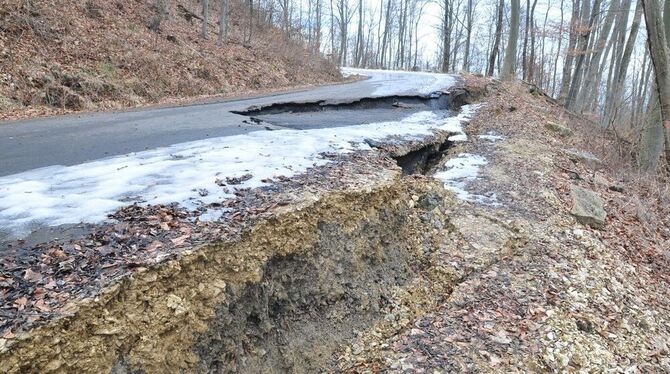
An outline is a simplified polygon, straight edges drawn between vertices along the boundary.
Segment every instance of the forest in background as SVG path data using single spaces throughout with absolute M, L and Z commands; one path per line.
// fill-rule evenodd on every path
M 667 61 L 667 46 L 655 48 L 664 52 L 655 57 L 647 42 L 659 45 L 667 41 L 663 14 L 670 13 L 668 5 L 658 0 L 256 0 L 142 0 L 99 2 L 64 1 L 57 6 L 38 0 L 21 0 L 18 8 L 13 0 L 0 2 L 0 62 L 4 74 L 0 82 L 0 107 L 4 112 L 36 105 L 76 109 L 115 107 L 157 101 L 162 98 L 238 93 L 250 90 L 339 80 L 335 65 L 385 69 L 437 71 L 451 73 L 461 72 L 521 79 L 573 111 L 596 121 L 619 140 L 618 152 L 646 170 L 656 170 L 664 157 L 670 161 L 670 131 L 661 124 L 670 116 L 670 109 L 662 105 L 664 87 L 657 81 L 666 79 L 661 57 Z M 647 26 L 657 18 L 657 28 Z
M 260 0 L 260 7 L 267 9 L 269 20 L 281 26 L 288 35 L 299 35 L 312 49 L 319 50 L 340 65 L 374 68 L 409 70 L 427 70 L 451 73 L 464 72 L 494 76 L 504 76 L 505 51 L 509 48 L 510 40 L 514 40 L 513 56 L 509 63 L 514 76 L 544 92 L 572 111 L 585 115 L 600 124 L 622 142 L 620 153 L 628 153 L 642 169 L 656 170 L 664 152 L 670 160 L 670 141 L 665 139 L 669 130 L 663 128 L 652 57 L 649 52 L 647 19 L 663 19 L 670 11 L 670 5 L 656 0 L 637 1 L 623 0 L 374 0 Z M 426 44 L 420 30 L 430 23 L 436 36 L 434 53 L 426 53 Z M 664 32 L 668 25 L 659 28 Z

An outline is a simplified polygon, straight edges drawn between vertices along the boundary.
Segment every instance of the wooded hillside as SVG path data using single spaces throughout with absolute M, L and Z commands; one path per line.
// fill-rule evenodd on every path
M 168 99 L 206 95 L 235 95 L 257 90 L 326 82 L 341 79 L 338 70 L 317 53 L 309 52 L 300 40 L 287 38 L 283 31 L 265 22 L 260 12 L 252 12 L 250 25 L 249 9 L 237 0 L 230 1 L 227 16 L 227 32 L 222 44 L 218 46 L 219 2 L 209 1 L 208 39 L 203 39 L 202 2 L 191 0 L 162 2 L 143 0 L 89 1 L 65 0 L 56 2 L 41 0 L 1 0 L 0 5 L 0 116 L 5 119 L 27 114 L 55 113 L 59 111 L 115 108 L 160 102 Z

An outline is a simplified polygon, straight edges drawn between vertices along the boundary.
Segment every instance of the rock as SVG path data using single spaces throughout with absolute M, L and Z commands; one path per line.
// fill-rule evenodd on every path
M 565 151 L 565 152 L 568 157 L 574 162 L 580 162 L 584 164 L 593 169 L 599 169 L 602 165 L 602 161 L 594 155 L 588 152 L 578 150 L 574 149 L 569 149 Z
M 600 196 L 593 191 L 576 186 L 571 186 L 571 193 L 573 201 L 573 207 L 570 213 L 581 223 L 596 228 L 602 228 L 604 225 L 606 217 L 606 213 L 604 209 L 604 203 Z
M 610 190 L 616 192 L 623 193 L 625 189 L 624 188 L 623 186 L 619 185 L 612 185 L 607 188 Z
M 588 320 L 582 319 L 577 319 L 576 322 L 577 329 L 583 332 L 590 333 L 594 332 L 594 327 L 592 322 Z
M 568 137 L 572 135 L 573 135 L 573 131 L 569 128 L 565 126 L 552 122 L 547 122 L 546 127 L 548 129 L 554 132 L 563 137 Z

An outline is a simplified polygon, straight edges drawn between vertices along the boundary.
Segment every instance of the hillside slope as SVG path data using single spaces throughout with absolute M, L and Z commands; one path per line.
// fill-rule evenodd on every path
M 191 0 L 170 1 L 169 17 L 161 23 L 158 33 L 148 29 L 156 13 L 151 1 L 137 0 L 119 0 L 102 2 L 65 0 L 54 3 L 46 0 L 24 1 L 0 0 L 0 119 L 73 111 L 117 108 L 162 102 L 172 99 L 205 95 L 237 95 L 260 90 L 338 81 L 341 77 L 336 67 L 319 56 L 307 51 L 301 43 L 289 40 L 277 29 L 256 21 L 250 45 L 242 44 L 244 29 L 248 19 L 237 1 L 231 1 L 228 42 L 220 47 L 216 46 L 216 19 L 218 3 L 212 1 L 209 26 L 211 36 L 207 41 L 200 37 L 201 20 L 190 18 L 185 11 L 200 15 L 199 2 Z

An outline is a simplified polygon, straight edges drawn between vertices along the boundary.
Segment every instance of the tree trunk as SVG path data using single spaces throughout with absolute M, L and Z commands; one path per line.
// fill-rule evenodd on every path
M 609 7 L 607 14 L 603 22 L 603 26 L 595 46 L 595 50 L 585 76 L 586 79 L 583 87 L 578 95 L 578 99 L 575 107 L 578 112 L 583 112 L 588 98 L 591 97 L 592 92 L 599 83 L 599 79 L 596 80 L 599 75 L 598 72 L 608 36 L 610 35 L 614 19 L 617 11 L 619 11 L 619 0 L 612 0 Z M 605 60 L 607 57 L 605 54 Z
M 615 73 L 613 80 L 613 88 L 610 101 L 606 108 L 607 128 L 613 126 L 618 114 L 618 107 L 623 95 L 625 79 L 627 75 L 628 68 L 637 37 L 640 26 L 643 8 L 642 4 L 638 2 L 636 9 L 629 36 L 624 49 L 619 65 L 619 69 Z
M 471 39 L 473 24 L 473 0 L 468 0 L 467 4 L 466 17 L 466 33 L 465 48 L 463 62 L 463 71 L 469 71 L 470 50 L 471 46 Z
M 498 7 L 495 36 L 494 44 L 489 57 L 487 76 L 493 76 L 495 68 L 496 57 L 500 47 L 501 38 L 502 34 L 503 18 L 504 12 L 504 0 L 500 0 Z
M 363 0 L 359 0 L 358 10 L 359 18 L 357 37 L 356 43 L 355 60 L 355 66 L 360 67 L 361 65 L 364 46 L 363 48 Z
M 248 0 L 248 35 L 246 39 L 245 44 L 250 45 L 252 39 L 253 31 L 253 0 Z
M 322 0 L 316 0 L 315 9 L 315 34 L 314 49 L 315 53 L 319 53 L 321 50 L 322 26 L 322 19 L 323 5 Z
M 223 44 L 227 37 L 227 24 L 228 2 L 230 0 L 221 0 L 220 8 L 219 13 L 219 33 L 217 43 L 219 46 Z
M 450 9 L 450 0 L 443 0 L 443 10 L 444 12 L 443 16 L 442 33 L 443 40 L 442 41 L 443 46 L 442 57 L 442 62 L 441 71 L 445 73 L 449 71 L 450 62 L 451 54 L 450 55 L 451 47 L 451 43 L 450 38 L 451 34 L 450 15 L 449 17 Z
M 664 128 L 666 145 L 670 139 L 670 81 L 668 40 L 666 39 L 665 28 L 661 7 L 658 0 L 641 0 L 647 27 L 647 41 L 649 50 L 655 73 L 655 87 L 660 105 L 660 118 Z M 669 166 L 670 164 L 670 154 L 666 153 L 666 158 Z
M 525 81 L 527 79 L 528 67 L 527 65 L 528 61 L 527 57 L 528 49 L 529 32 L 530 26 L 530 0 L 526 0 L 526 12 L 524 32 L 524 41 L 522 51 L 522 76 Z
M 579 8 L 580 0 L 573 0 L 572 14 L 571 21 L 569 43 L 566 52 L 566 56 L 563 67 L 563 71 L 561 85 L 558 101 L 564 104 L 570 88 L 570 83 L 572 80 L 572 66 L 574 62 L 574 55 L 578 37 L 577 33 L 579 20 Z
M 557 54 L 556 54 L 553 67 L 554 69 L 552 81 L 552 95 L 555 95 L 556 91 L 557 76 L 558 66 L 558 62 L 561 51 L 562 44 L 563 40 L 564 16 L 564 0 L 561 0 L 560 6 L 560 10 L 561 18 L 559 30 L 559 40 L 557 50 Z
M 530 28 L 529 32 L 530 34 L 530 54 L 529 59 L 527 62 L 528 65 L 527 68 L 528 71 L 526 80 L 533 83 L 534 77 L 535 51 L 535 20 L 534 16 L 536 7 L 538 1 L 534 0 L 531 8 L 529 17 L 530 19 Z
M 515 67 L 519 34 L 520 18 L 520 0 L 511 0 L 511 7 L 510 28 L 509 39 L 507 45 L 505 57 L 503 65 L 502 78 L 506 80 L 513 80 L 515 77 Z
M 203 6 L 202 13 L 203 17 L 202 30 L 202 38 L 207 39 L 208 37 L 208 32 L 209 10 L 209 0 L 202 0 L 202 8 Z
M 567 108 L 572 109 L 575 107 L 577 93 L 581 86 L 581 82 L 583 75 L 582 71 L 588 48 L 591 29 L 599 12 L 600 0 L 595 0 L 594 3 L 592 12 L 589 6 L 590 4 L 588 0 L 583 0 L 582 14 L 580 26 L 581 35 L 579 44 L 577 60 L 573 74 L 572 81 L 565 104 Z

